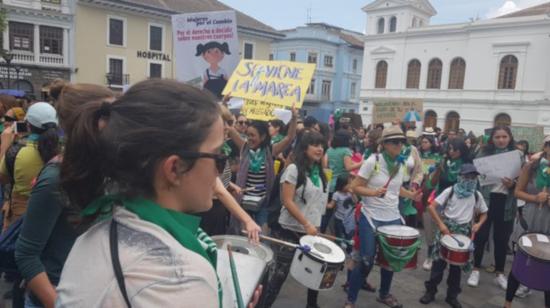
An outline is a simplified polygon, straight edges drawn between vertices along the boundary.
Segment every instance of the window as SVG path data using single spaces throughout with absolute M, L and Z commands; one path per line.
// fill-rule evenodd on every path
M 350 88 L 350 97 L 351 99 L 355 99 L 356 97 L 356 83 L 354 82 L 352 82 Z
M 307 91 L 307 95 L 308 94 L 314 95 L 315 93 L 315 79 L 312 79 L 310 83 L 310 85 Z
M 390 26 L 389 31 L 392 32 L 396 32 L 397 19 L 394 15 L 392 18 L 391 16 L 390 22 Z
M 353 59 L 352 65 L 352 69 L 353 73 L 357 73 L 358 65 L 358 61 L 357 59 Z
M 441 85 L 442 64 L 441 60 L 440 60 L 436 58 L 430 61 L 428 69 L 428 73 L 427 84 L 426 88 L 431 89 L 440 89 Z
M 324 66 L 327 67 L 333 67 L 333 57 L 331 56 L 325 55 L 324 58 Z
M 379 61 L 376 67 L 375 88 L 386 88 L 387 71 L 388 67 L 387 62 L 385 61 Z
M 110 80 L 110 85 L 123 85 L 123 60 L 121 59 L 110 58 L 109 61 L 109 74 L 111 79 Z
M 379 18 L 378 23 L 377 33 L 379 34 L 383 34 L 384 32 L 385 25 L 385 21 L 384 18 Z
M 409 62 L 408 67 L 406 84 L 406 88 L 411 89 L 418 89 L 419 87 L 420 78 L 421 70 L 421 64 L 419 60 L 415 59 L 414 59 Z
M 453 111 L 452 111 L 447 114 L 445 124 L 445 132 L 449 132 L 449 130 L 451 130 L 458 131 L 458 130 L 460 126 L 460 116 L 457 112 Z
M 270 53 L 269 55 L 269 59 L 270 61 L 274 60 L 274 56 L 273 53 Z
M 254 55 L 254 45 L 251 43 L 244 43 L 244 59 L 253 59 Z
M 464 83 L 466 63 L 465 63 L 464 59 L 460 58 L 455 58 L 451 63 L 450 69 L 449 80 L 449 84 L 448 88 L 451 89 L 463 89 Z
M 149 28 L 149 40 L 150 38 L 149 44 L 149 48 L 150 50 L 161 51 L 163 50 L 163 29 L 162 27 L 150 25 Z
M 162 64 L 158 63 L 150 63 L 149 66 L 149 77 L 152 78 L 162 78 Z
M 515 89 L 517 72 L 518 68 L 518 61 L 516 57 L 512 55 L 507 55 L 501 60 L 500 65 L 499 80 L 498 85 L 498 89 Z
M 331 92 L 331 81 L 327 80 L 323 80 L 322 83 L 322 96 L 325 100 L 326 99 L 330 100 Z
M 436 112 L 432 110 L 427 110 L 424 116 L 424 127 L 430 127 L 435 128 L 437 125 L 437 114 Z
M 296 60 L 296 53 L 294 52 L 290 52 L 290 60 L 291 62 L 295 62 Z
M 113 18 L 109 18 L 109 44 L 112 45 L 116 45 L 123 46 L 124 44 L 124 20 L 120 19 Z
M 10 21 L 9 24 L 9 28 L 10 50 L 22 50 L 29 51 L 33 52 L 34 29 L 34 25 L 25 23 L 14 22 Z
M 317 53 L 308 53 L 308 63 L 311 63 L 316 64 L 317 62 Z
M 63 55 L 63 29 L 61 28 L 45 26 L 40 26 L 40 52 L 43 53 L 56 54 Z

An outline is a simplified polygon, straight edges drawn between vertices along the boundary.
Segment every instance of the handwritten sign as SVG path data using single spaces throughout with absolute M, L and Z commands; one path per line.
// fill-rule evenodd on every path
M 269 61 L 241 60 L 241 61 L 231 76 L 223 92 L 224 94 L 231 93 L 232 96 L 253 100 L 273 103 L 290 107 L 294 102 L 297 108 L 301 107 L 316 66 L 312 64 L 282 61 Z
M 502 178 L 506 177 L 513 179 L 519 176 L 522 162 L 521 159 L 521 153 L 516 150 L 508 152 L 484 157 L 474 159 L 473 162 L 480 174 L 479 179 L 480 185 L 483 186 L 497 184 L 501 183 Z
M 373 104 L 374 107 L 373 112 L 373 124 L 389 123 L 397 120 L 402 120 L 408 112 L 415 112 L 422 117 L 423 111 L 423 105 L 422 101 L 404 100 L 385 100 L 381 101 L 374 101 Z
M 246 116 L 247 119 L 264 121 L 268 121 L 277 118 L 274 112 L 276 108 L 284 108 L 284 105 L 279 104 L 275 103 L 266 102 L 251 100 L 245 100 L 241 113 Z
M 515 141 L 524 140 L 528 141 L 529 145 L 530 152 L 537 152 L 541 150 L 543 146 L 544 132 L 544 128 L 541 126 L 511 126 L 510 128 Z

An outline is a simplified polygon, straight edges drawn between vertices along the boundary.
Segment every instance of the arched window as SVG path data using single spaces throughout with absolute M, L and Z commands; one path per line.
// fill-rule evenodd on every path
M 13 89 L 22 90 L 26 92 L 28 94 L 34 93 L 34 88 L 32 84 L 32 83 L 27 80 L 20 79 L 15 81 L 14 85 L 12 85 L 12 87 Z
M 390 22 L 390 26 L 389 31 L 392 32 L 396 32 L 397 19 L 394 15 L 392 18 L 391 16 Z
M 458 131 L 458 130 L 460 126 L 460 116 L 457 112 L 453 111 L 452 111 L 447 114 L 445 124 L 445 132 L 447 132 L 450 130 Z
M 451 89 L 463 89 L 464 83 L 466 64 L 463 58 L 456 58 L 451 62 L 449 78 L 449 83 L 448 88 Z
M 386 83 L 388 66 L 387 62 L 382 60 L 383 61 L 379 61 L 376 67 L 376 69 L 375 88 L 386 88 Z
M 516 81 L 518 66 L 518 61 L 516 57 L 512 55 L 507 55 L 501 60 L 500 65 L 498 89 L 515 89 Z
M 418 89 L 419 87 L 421 68 L 421 64 L 419 60 L 415 59 L 414 59 L 409 62 L 408 67 L 406 84 L 406 88 L 411 89 Z
M 437 114 L 435 111 L 431 110 L 427 110 L 425 113 L 423 126 L 426 128 L 429 127 L 435 128 L 437 125 Z
M 385 29 L 384 30 L 385 26 L 385 19 L 381 17 L 382 18 L 379 18 L 378 22 L 378 26 L 377 33 L 379 34 L 383 34 Z
M 442 64 L 441 60 L 437 59 L 433 59 L 429 62 L 428 73 L 427 84 L 426 88 L 431 89 L 440 89 L 441 85 Z
M 497 115 L 496 114 L 494 121 L 494 126 L 510 126 L 512 121 L 510 116 L 506 113 L 501 113 Z

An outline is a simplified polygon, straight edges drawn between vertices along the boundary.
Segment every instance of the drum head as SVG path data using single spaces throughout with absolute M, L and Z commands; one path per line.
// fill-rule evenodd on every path
M 218 249 L 227 249 L 227 245 L 230 244 L 232 247 L 232 251 L 235 252 L 253 256 L 257 257 L 263 260 L 267 263 L 270 263 L 273 259 L 273 253 L 270 248 L 263 244 L 256 245 L 249 243 L 248 239 L 247 237 L 231 235 L 219 235 L 217 236 L 213 236 L 210 238 L 215 242 Z
M 521 236 L 518 242 L 520 249 L 530 256 L 538 259 L 544 261 L 550 261 L 550 237 L 547 235 L 536 233 L 529 233 Z
M 393 237 L 404 238 L 418 238 L 420 234 L 419 231 L 413 228 L 408 226 L 398 225 L 389 225 L 385 226 L 382 226 L 377 228 L 377 232 L 381 233 L 381 234 Z
M 341 263 L 345 261 L 345 254 L 343 250 L 337 245 L 333 242 L 327 239 L 317 236 L 313 236 L 307 235 L 300 238 L 300 245 L 302 246 L 306 245 L 310 247 L 312 252 L 317 255 L 322 256 L 322 261 L 330 263 Z
M 465 251 L 469 250 L 470 242 L 471 244 L 471 239 L 464 235 L 460 234 L 453 234 L 453 236 L 464 244 L 461 248 L 458 243 L 458 242 L 449 235 L 444 235 L 441 239 L 441 243 L 446 247 L 455 251 Z

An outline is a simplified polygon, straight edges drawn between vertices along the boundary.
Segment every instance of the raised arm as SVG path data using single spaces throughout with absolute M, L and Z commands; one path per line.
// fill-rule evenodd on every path
M 296 136 L 296 132 L 298 112 L 294 105 L 293 104 L 292 111 L 292 117 L 289 126 L 287 134 L 281 141 L 277 143 L 272 145 L 272 156 L 276 156 L 284 151 L 292 142 L 295 138 Z

